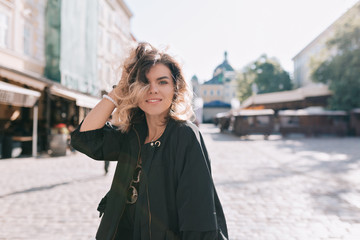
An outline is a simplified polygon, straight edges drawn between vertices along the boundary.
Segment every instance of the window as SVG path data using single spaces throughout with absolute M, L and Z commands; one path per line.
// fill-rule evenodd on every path
M 25 23 L 24 28 L 24 54 L 28 55 L 26 56 L 30 56 L 34 55 L 32 53 L 33 48 L 31 47 L 33 46 L 32 39 L 32 26 L 29 24 Z
M 98 61 L 98 81 L 101 82 L 102 82 L 103 77 L 102 76 L 102 62 L 100 61 Z
M 115 26 L 120 29 L 121 29 L 121 21 L 122 21 L 121 17 L 119 13 L 116 13 L 114 20 L 115 18 L 114 22 L 115 20 Z
M 130 36 L 130 25 L 128 17 L 125 15 L 123 11 L 117 12 L 117 15 L 115 16 L 113 16 L 113 24 L 124 34 L 128 37 Z
M 105 52 L 108 51 L 110 51 L 110 46 L 111 48 L 110 43 L 111 45 L 111 40 L 108 32 L 106 30 L 102 33 L 104 33 L 104 40 L 103 45 L 104 43 L 103 49 Z
M 207 92 L 205 89 L 203 92 L 204 96 L 206 96 Z
M 107 38 L 107 48 L 108 52 L 111 52 L 111 48 L 112 40 L 110 35 L 108 33 Z
M 106 79 L 108 84 L 112 82 L 113 78 L 113 72 L 110 66 L 108 68 L 108 75 L 107 73 L 108 77 L 107 79 Z
M 283 126 L 290 127 L 294 127 L 299 126 L 299 117 L 297 116 L 288 116 L 284 115 L 286 116 L 281 116 L 280 119 L 280 124 Z
M 104 12 L 104 7 L 102 2 L 100 1 L 98 5 L 98 9 L 99 17 L 100 21 L 103 21 L 105 13 Z
M 9 16 L 2 12 L 0 12 L 0 47 L 4 47 L 8 48 L 10 47 L 9 44 L 10 29 L 9 25 L 10 21 Z
M 258 116 L 257 115 L 256 120 L 258 126 L 264 125 L 268 125 L 270 122 L 270 116 Z
M 211 97 L 214 93 L 213 90 L 211 90 L 210 93 Z
M 112 43 L 113 44 L 112 49 L 112 54 L 116 55 L 119 58 L 121 58 L 122 54 L 122 51 L 120 46 L 119 41 L 118 42 L 115 38 Z
M 112 17 L 113 13 L 111 9 L 110 9 L 108 13 L 108 20 L 107 18 L 108 22 L 108 27 L 111 28 L 112 26 Z
M 256 117 L 250 116 L 248 117 L 247 118 L 248 124 L 249 126 L 253 126 L 254 124 L 254 118 Z
M 100 47 L 103 45 L 103 35 L 104 35 L 102 27 L 99 25 L 98 28 L 98 40 Z
M 217 90 L 217 95 L 220 96 L 221 96 L 221 94 L 220 90 Z

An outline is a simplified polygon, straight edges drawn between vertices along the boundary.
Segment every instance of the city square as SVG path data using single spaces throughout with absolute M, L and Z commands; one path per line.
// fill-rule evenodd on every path
M 0 240 L 21 240 L 156 239 L 176 240 L 224 238 L 234 240 L 360 240 L 360 0 L 300 0 L 213 1 L 45 0 L 0 0 Z M 226 231 L 221 206 L 225 215 L 229 238 L 217 233 Z M 199 127 L 202 138 L 192 123 Z M 203 151 L 203 139 L 208 153 Z M 214 184 L 219 198 L 214 196 Z
M 249 239 L 284 240 L 293 239 L 304 240 L 347 239 L 355 240 L 360 238 L 360 153 L 358 149 L 359 138 L 324 136 L 310 139 L 300 135 L 294 135 L 284 139 L 279 135 L 271 135 L 267 141 L 261 135 L 253 135 L 241 138 L 229 133 L 220 133 L 219 129 L 211 124 L 202 124 L 200 127 L 210 156 L 213 176 L 218 194 L 222 203 L 228 224 L 229 238 L 234 240 Z M 114 161 L 110 165 L 109 175 L 104 175 L 104 162 L 95 161 L 80 153 L 69 153 L 62 157 L 15 158 L 0 161 L 1 176 L 0 205 L 0 239 L 94 239 L 99 222 L 97 205 L 110 186 L 115 165 Z

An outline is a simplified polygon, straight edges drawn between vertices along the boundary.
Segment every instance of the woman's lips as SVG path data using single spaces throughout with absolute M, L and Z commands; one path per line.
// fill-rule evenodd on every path
M 147 99 L 146 102 L 151 103 L 155 103 L 160 102 L 163 100 L 159 99 Z

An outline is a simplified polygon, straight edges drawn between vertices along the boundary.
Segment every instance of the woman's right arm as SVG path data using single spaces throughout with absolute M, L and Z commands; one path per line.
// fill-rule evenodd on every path
M 114 161 L 118 160 L 119 153 L 126 147 L 127 141 L 127 134 L 122 133 L 109 124 L 106 123 L 114 109 L 116 105 L 111 101 L 105 98 L 104 98 L 92 109 L 76 130 L 71 133 L 71 145 L 77 150 L 96 160 L 107 160 Z M 114 99 L 114 95 L 113 91 L 109 93 L 109 96 Z
M 81 126 L 80 131 L 81 132 L 93 130 L 98 129 L 103 127 L 109 118 L 111 114 L 115 108 L 116 107 L 114 103 L 108 99 L 104 98 L 89 112 L 89 113 L 85 118 Z M 107 95 L 116 101 L 114 89 Z

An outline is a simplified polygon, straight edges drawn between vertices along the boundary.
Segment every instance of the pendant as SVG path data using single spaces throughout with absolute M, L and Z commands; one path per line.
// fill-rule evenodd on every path
M 151 142 L 150 145 L 152 147 L 160 147 L 161 143 L 160 141 L 154 141 L 156 142 Z

